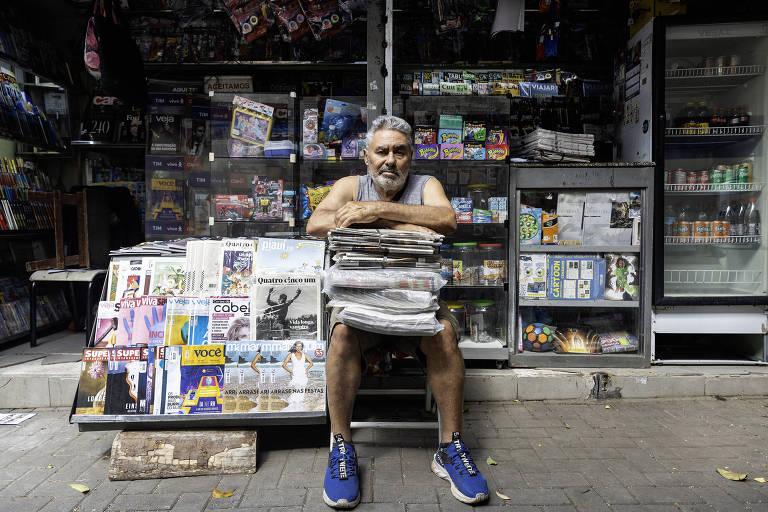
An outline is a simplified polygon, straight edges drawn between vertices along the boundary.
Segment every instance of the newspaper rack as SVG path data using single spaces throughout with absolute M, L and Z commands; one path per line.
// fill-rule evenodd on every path
M 78 431 L 141 430 L 168 429 L 175 430 L 186 428 L 222 428 L 282 425 L 293 425 L 326 424 L 328 420 L 327 409 L 319 411 L 266 412 L 248 413 L 227 413 L 179 415 L 167 414 L 84 415 L 76 413 L 77 391 L 74 396 L 69 418 L 70 424 L 78 424 Z M 91 330 L 91 335 L 87 342 L 87 346 L 92 346 L 97 319 L 94 319 L 94 326 Z M 100 299 L 104 300 L 107 294 L 108 280 L 105 279 Z M 319 320 L 321 330 L 325 327 L 325 315 L 321 314 Z M 320 312 L 324 312 L 324 303 L 323 299 Z M 329 257 L 326 251 L 326 265 Z

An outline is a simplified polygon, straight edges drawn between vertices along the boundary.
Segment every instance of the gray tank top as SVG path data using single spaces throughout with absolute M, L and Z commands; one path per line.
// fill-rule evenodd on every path
M 423 190 L 426 183 L 432 176 L 426 175 L 419 175 L 409 174 L 404 188 L 393 198 L 393 202 L 410 205 L 423 205 Z M 382 200 L 375 188 L 373 180 L 369 174 L 362 176 L 358 176 L 358 184 L 357 201 L 380 201 Z

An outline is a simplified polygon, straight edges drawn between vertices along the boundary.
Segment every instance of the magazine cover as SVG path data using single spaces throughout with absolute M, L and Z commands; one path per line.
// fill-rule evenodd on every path
M 183 221 L 183 180 L 171 178 L 152 178 L 150 182 L 150 211 L 147 212 L 148 221 Z M 168 234 L 176 234 L 172 232 Z
M 321 314 L 320 277 L 312 275 L 270 274 L 256 274 L 254 281 L 254 292 L 251 299 L 251 338 L 262 340 L 320 339 L 319 319 Z
M 606 280 L 605 299 L 621 301 L 624 300 L 639 300 L 638 258 L 636 255 L 622 254 L 606 254 L 605 257 L 607 265 Z
M 131 414 L 137 414 L 139 410 L 140 399 L 143 403 L 143 397 L 145 390 L 140 390 L 141 373 L 146 374 L 146 352 L 144 352 L 145 347 L 130 347 L 128 348 L 108 348 L 109 354 L 106 393 L 106 398 L 104 410 L 104 414 L 112 415 Z M 142 361 L 143 354 L 145 357 Z
M 208 134 L 210 130 L 210 125 L 208 120 L 200 119 L 186 119 L 183 121 L 184 133 L 184 143 L 183 147 L 185 156 L 192 157 L 207 157 L 210 150 L 209 139 Z
M 145 384 L 145 414 L 153 414 L 154 381 L 155 371 L 155 358 L 163 359 L 165 347 L 161 345 L 158 346 L 153 346 L 148 348 L 147 364 L 147 368 Z
M 222 395 L 221 390 L 223 382 L 225 344 L 213 344 L 201 346 L 182 346 L 181 367 L 180 394 L 182 395 L 181 414 L 195 414 L 218 413 L 222 412 Z
M 167 257 L 163 258 L 156 258 L 154 261 L 149 287 L 151 295 L 176 296 L 181 295 L 184 291 L 185 263 L 187 258 L 176 257 L 174 258 Z
M 142 265 L 143 267 L 141 281 L 142 295 L 151 295 L 150 284 L 152 274 L 154 269 L 155 257 L 142 257 Z
M 319 274 L 323 269 L 325 253 L 325 242 L 317 240 L 303 240 L 268 238 L 260 238 L 258 248 L 254 262 L 254 271 L 262 273 L 286 273 L 295 272 Z
M 164 340 L 163 344 L 167 346 L 188 344 L 190 333 L 190 318 L 193 313 L 193 307 L 192 302 L 194 299 L 190 297 L 167 297 L 166 314 L 164 332 Z
M 151 346 L 163 345 L 164 341 L 164 334 L 166 318 L 167 302 L 167 297 L 151 295 L 140 298 L 134 314 L 131 342 L 133 345 L 144 344 Z
M 133 299 L 122 299 L 119 303 L 117 332 L 115 338 L 115 346 L 126 347 L 132 345 L 132 337 L 136 312 L 140 304 L 140 297 Z
M 127 298 L 135 298 L 141 296 L 143 291 L 142 284 L 142 280 L 144 275 L 143 262 L 141 258 L 136 259 L 124 260 L 120 260 L 117 284 L 115 290 L 115 300 L 121 300 Z
M 248 341 L 244 342 L 227 342 L 225 353 L 224 383 L 222 388 L 223 398 L 222 412 L 231 413 L 270 412 L 270 383 L 274 383 L 274 373 L 263 364 L 268 362 L 275 363 L 280 362 L 273 356 L 266 356 L 266 349 L 262 355 L 264 342 L 258 341 Z
M 244 296 L 217 296 L 210 297 L 209 310 L 209 343 L 223 343 L 227 341 L 243 341 L 251 339 L 250 332 L 250 297 Z
M 146 142 L 144 115 L 141 109 L 130 109 L 121 115 L 121 119 L 119 131 L 118 143 L 143 144 Z
M 168 347 L 162 346 L 151 347 L 148 360 L 147 399 L 148 409 L 150 414 L 163 414 L 163 407 L 165 394 L 164 387 L 165 354 Z M 151 372 L 151 380 L 150 377 L 150 370 Z
M 283 181 L 279 179 L 275 180 L 267 177 L 254 176 L 252 181 L 253 191 L 253 220 L 281 220 L 283 213 L 282 209 L 283 199 Z
M 253 270 L 253 259 L 256 246 L 253 240 L 229 239 L 224 239 L 221 245 L 221 257 L 220 261 L 221 277 L 220 295 L 247 295 L 249 292 L 251 275 Z
M 205 345 L 209 344 L 209 332 L 208 328 L 209 322 L 209 314 L 210 300 L 207 298 L 191 298 L 190 333 L 188 343 L 190 345 Z
M 172 113 L 156 113 L 150 115 L 150 127 L 149 154 L 176 154 L 180 152 L 181 126 L 181 115 Z
M 98 308 L 96 326 L 94 332 L 94 340 L 92 346 L 99 348 L 110 346 L 115 346 L 117 334 L 120 303 L 119 301 L 100 301 Z
M 256 365 L 260 372 L 269 373 L 270 389 L 269 412 L 310 412 L 325 413 L 326 399 L 325 365 L 326 349 L 325 341 L 311 340 L 295 340 L 297 341 L 265 342 L 262 348 L 262 359 L 267 359 L 264 363 Z
M 109 357 L 109 348 L 85 348 L 83 352 L 80 377 L 77 390 L 76 405 L 76 414 L 100 415 L 104 413 L 107 379 L 107 369 Z
M 117 300 L 116 297 L 121 265 L 127 264 L 128 260 L 124 259 L 112 259 L 109 264 L 108 273 L 107 300 L 112 301 Z
M 182 402 L 181 387 L 181 366 L 182 346 L 168 346 L 165 351 L 165 358 L 163 362 L 164 370 L 162 380 L 162 405 L 160 414 L 179 414 Z M 156 393 L 155 400 L 156 402 L 160 395 Z

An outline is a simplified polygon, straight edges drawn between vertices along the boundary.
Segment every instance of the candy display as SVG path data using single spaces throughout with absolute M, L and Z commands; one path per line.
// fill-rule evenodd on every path
M 331 185 L 324 185 L 316 187 L 301 185 L 301 219 L 308 219 L 312 214 L 319 203 L 327 196 L 331 189 Z

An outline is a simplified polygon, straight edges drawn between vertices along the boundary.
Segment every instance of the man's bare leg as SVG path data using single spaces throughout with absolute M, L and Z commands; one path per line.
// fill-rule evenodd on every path
M 337 324 L 333 330 L 326 361 L 326 376 L 328 403 L 332 434 L 341 434 L 347 442 L 352 440 L 350 425 L 355 398 L 360 384 L 361 372 L 360 346 L 358 339 L 358 331 L 343 324 Z
M 464 380 L 464 365 L 463 358 L 457 345 L 454 331 L 447 319 L 440 321 L 446 327 L 435 336 L 423 337 L 420 346 L 421 351 L 425 354 L 427 361 L 427 375 L 429 387 L 434 396 L 440 413 L 441 423 L 441 443 L 451 442 L 452 433 L 461 430 Z

